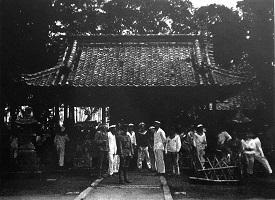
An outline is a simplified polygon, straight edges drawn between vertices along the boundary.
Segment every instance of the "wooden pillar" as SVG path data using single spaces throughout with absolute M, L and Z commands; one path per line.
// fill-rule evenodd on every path
M 64 103 L 64 125 L 65 127 L 68 126 L 68 104 L 66 103 Z
M 106 123 L 106 118 L 107 112 L 106 111 L 106 107 L 104 107 L 106 106 L 102 107 L 102 123 Z
M 15 123 L 17 115 L 16 114 L 16 108 L 15 104 L 11 104 L 10 107 L 11 122 L 11 130 L 14 131 L 15 127 Z
M 74 111 L 74 107 L 71 103 L 69 106 L 69 120 L 72 124 L 72 125 L 76 122 L 74 120 L 75 116 L 74 113 L 75 115 Z
M 60 118 L 59 113 L 59 103 L 56 103 L 55 107 L 54 108 L 54 117 L 55 125 L 55 129 L 56 131 L 59 126 L 59 122 Z

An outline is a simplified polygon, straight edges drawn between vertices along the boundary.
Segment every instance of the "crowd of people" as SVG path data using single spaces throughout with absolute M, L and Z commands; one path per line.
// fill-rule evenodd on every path
M 150 126 L 147 130 L 145 123 L 141 122 L 138 126 L 137 132 L 134 131 L 134 124 L 121 125 L 120 123 L 110 126 L 108 131 L 107 125 L 103 124 L 96 133 L 94 141 L 99 145 L 100 155 L 100 160 L 98 166 L 98 178 L 102 178 L 102 170 L 103 162 L 109 160 L 108 176 L 112 176 L 117 169 L 119 174 L 119 183 L 123 184 L 131 182 L 128 177 L 129 166 L 131 169 L 131 162 L 141 172 L 143 169 L 143 160 L 146 163 L 146 167 L 149 171 L 154 172 L 158 175 L 168 174 L 173 175 L 180 175 L 179 158 L 181 154 L 186 153 L 191 155 L 194 151 L 203 167 L 205 162 L 205 151 L 207 146 L 206 129 L 201 123 L 190 129 L 180 133 L 176 127 L 172 127 L 168 130 L 168 134 L 162 129 L 160 121 L 155 121 L 153 126 Z M 245 134 L 241 139 L 235 131 L 230 134 L 225 130 L 220 132 L 217 136 L 217 150 L 220 150 L 227 158 L 229 163 L 234 162 L 236 155 L 242 154 L 244 158 L 248 176 L 253 174 L 254 159 L 258 160 L 264 167 L 268 174 L 272 174 L 272 170 L 268 161 L 264 154 L 259 137 L 257 137 L 248 129 Z
M 208 142 L 213 140 L 207 132 L 206 127 L 201 124 L 193 125 L 187 129 L 183 129 L 177 126 L 172 126 L 164 131 L 161 127 L 161 122 L 155 121 L 151 127 L 142 122 L 135 126 L 134 124 L 123 124 L 119 123 L 108 126 L 107 124 L 100 124 L 92 131 L 90 130 L 81 143 L 88 141 L 90 145 L 96 153 L 97 160 L 96 164 L 97 168 L 97 177 L 101 178 L 106 175 L 113 176 L 118 172 L 120 184 L 130 183 L 131 181 L 128 176 L 129 170 L 137 169 L 139 172 L 143 172 L 145 168 L 151 172 L 153 172 L 157 175 L 180 175 L 180 166 L 182 162 L 187 162 L 182 155 L 187 155 L 196 156 L 200 162 L 202 167 L 204 167 L 207 147 L 210 146 Z M 229 131 L 224 128 L 218 131 L 216 136 L 216 147 L 227 159 L 229 163 L 233 163 L 237 155 L 243 155 L 248 176 L 253 176 L 253 168 L 255 159 L 261 163 L 269 175 L 273 172 L 262 148 L 261 140 L 266 140 L 270 141 L 266 135 L 263 137 L 260 132 L 255 134 L 248 128 L 242 132 L 242 135 L 236 131 L 231 130 Z M 58 158 L 58 166 L 62 168 L 64 165 L 65 151 L 67 142 L 76 140 L 73 136 L 74 134 L 68 134 L 66 127 L 61 127 L 54 137 L 54 143 Z M 11 142 L 11 156 L 16 158 L 17 139 L 12 137 Z M 91 155 L 90 148 L 85 148 Z

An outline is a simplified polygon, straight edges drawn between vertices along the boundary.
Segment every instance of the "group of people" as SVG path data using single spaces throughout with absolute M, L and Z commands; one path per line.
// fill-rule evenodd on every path
M 259 161 L 264 167 L 269 175 L 272 174 L 272 170 L 268 161 L 264 154 L 261 143 L 260 139 L 253 134 L 250 129 L 251 128 L 248 128 L 245 133 L 244 137 L 241 139 L 238 138 L 236 132 L 234 132 L 232 137 L 227 131 L 222 131 L 222 132 L 218 134 L 218 148 L 224 151 L 230 162 L 230 156 L 236 154 L 236 153 L 241 154 L 242 152 L 245 162 L 246 172 L 248 176 L 253 176 L 253 172 L 254 162 L 255 159 Z
M 261 143 L 260 139 L 253 134 L 249 128 L 245 132 L 243 139 L 239 137 L 235 130 L 232 132 L 232 136 L 225 130 L 220 131 L 217 136 L 217 141 L 216 148 L 221 151 L 226 158 L 228 163 L 232 163 L 236 161 L 238 156 L 241 154 L 243 154 L 246 170 L 248 176 L 253 176 L 253 168 L 255 159 L 259 161 L 264 167 L 270 176 L 273 172 L 267 159 L 264 154 Z M 187 132 L 180 135 L 182 140 L 183 149 L 190 154 L 193 149 L 195 149 L 197 155 L 201 163 L 202 167 L 204 167 L 205 159 L 205 150 L 207 146 L 206 134 L 206 127 L 205 129 L 201 123 L 195 129 L 191 129 Z
M 143 161 L 145 160 L 149 171 L 156 172 L 156 175 L 160 175 L 166 173 L 164 158 L 164 154 L 167 154 L 167 158 L 169 161 L 169 172 L 180 175 L 178 162 L 179 156 L 179 152 L 181 148 L 181 141 L 179 136 L 173 128 L 171 129 L 171 133 L 167 138 L 164 131 L 160 127 L 161 123 L 159 121 L 155 121 L 153 126 L 151 126 L 147 131 L 145 123 L 141 122 L 138 126 L 138 130 L 135 134 L 134 128 L 134 124 L 121 125 L 119 122 L 117 125 L 111 125 L 108 129 L 106 124 L 102 124 L 97 132 L 96 132 L 94 140 L 98 147 L 99 151 L 98 174 L 98 178 L 102 177 L 104 162 L 109 161 L 108 170 L 108 175 L 111 176 L 114 174 L 115 168 L 117 168 L 116 155 L 119 155 L 119 169 L 118 171 L 120 184 L 131 183 L 128 174 L 129 166 L 131 162 L 134 162 L 140 172 L 143 168 Z M 137 153 L 137 158 L 135 161 L 132 157 Z
M 206 129 L 201 123 L 192 129 L 187 130 L 181 133 L 176 127 L 171 127 L 168 131 L 168 135 L 161 127 L 161 122 L 155 121 L 153 126 L 150 126 L 147 130 L 145 122 L 140 123 L 136 132 L 134 130 L 134 124 L 124 124 L 118 123 L 114 125 L 107 126 L 107 124 L 101 124 L 98 128 L 95 134 L 94 141 L 98 150 L 98 178 L 102 178 L 104 164 L 108 165 L 108 175 L 112 176 L 118 171 L 120 184 L 131 183 L 128 175 L 129 167 L 132 163 L 140 172 L 143 170 L 143 162 L 145 161 L 149 171 L 154 172 L 158 175 L 168 174 L 175 175 L 180 175 L 179 164 L 179 157 L 180 152 L 184 151 L 190 154 L 195 152 L 203 168 L 205 161 L 205 150 L 207 146 Z M 217 136 L 217 148 L 223 150 L 230 161 L 234 148 L 239 153 L 243 153 L 245 160 L 248 175 L 252 175 L 253 171 L 254 159 L 257 159 L 265 168 L 269 174 L 272 174 L 272 170 L 262 150 L 260 139 L 248 131 L 243 139 L 236 138 L 236 133 L 232 133 L 232 137 L 227 131 L 221 131 Z M 65 142 L 69 140 L 68 136 L 64 132 L 63 126 L 60 133 L 56 135 L 55 140 L 56 145 L 59 156 L 59 165 L 63 166 L 64 162 Z

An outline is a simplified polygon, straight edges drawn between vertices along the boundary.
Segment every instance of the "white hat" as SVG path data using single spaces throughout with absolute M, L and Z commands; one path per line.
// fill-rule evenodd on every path
M 156 129 L 154 128 L 156 127 L 152 126 L 148 129 Z
M 108 128 L 116 128 L 116 125 L 112 125 Z
M 159 121 L 154 121 L 155 123 L 160 124 L 162 123 Z
M 138 124 L 140 125 L 138 126 L 145 125 L 145 124 L 146 123 L 142 122 Z
M 131 123 L 127 126 L 133 126 L 135 125 Z

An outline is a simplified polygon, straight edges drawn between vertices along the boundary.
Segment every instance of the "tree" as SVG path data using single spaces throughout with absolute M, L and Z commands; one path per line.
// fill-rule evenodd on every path
M 250 64 L 254 66 L 257 73 L 257 76 L 262 84 L 264 84 L 270 87 L 274 85 L 273 80 L 274 67 L 272 66 L 272 62 L 274 62 L 274 4 L 273 0 L 246 0 L 242 1 L 239 1 L 237 6 L 240 8 L 241 14 L 243 18 L 241 23 L 245 30 L 247 34 L 248 39 L 245 45 L 246 45 L 245 51 L 248 53 L 248 60 Z
M 56 36 L 62 35 L 81 34 L 93 34 L 97 33 L 97 28 L 99 24 L 99 20 L 98 19 L 101 7 L 102 7 L 104 0 L 56 0 L 53 4 L 55 24 L 51 30 L 52 34 Z
M 12 73 L 22 73 L 39 71 L 54 63 L 50 61 L 52 56 L 51 54 L 47 54 L 50 47 L 51 40 L 49 36 L 49 26 L 53 23 L 51 16 L 52 12 L 51 7 L 51 0 L 43 0 L 39 1 L 33 0 L 20 1 L 12 0 L 3 0 L 1 3 L 1 45 L 2 61 L 1 65 L 3 72 Z
M 268 119 L 274 124 L 274 4 L 273 0 L 242 0 L 244 1 L 239 1 L 237 5 L 241 12 L 242 19 L 241 23 L 245 30 L 247 34 L 247 41 L 245 44 L 245 50 L 248 54 L 247 61 L 252 65 L 256 72 L 256 77 L 261 86 L 260 90 L 264 98 L 266 105 L 266 110 L 262 111 L 266 113 L 266 120 Z
M 196 32 L 204 36 L 212 38 L 211 42 L 213 43 L 214 49 L 214 54 L 215 60 L 218 65 L 223 68 L 229 68 L 233 62 L 237 63 L 243 57 L 244 51 L 243 47 L 245 40 L 245 31 L 240 22 L 241 19 L 237 11 L 234 11 L 222 5 L 210 4 L 212 5 L 201 7 L 195 11 L 194 16 L 194 21 L 196 25 Z
M 117 34 L 159 34 L 182 33 L 188 33 L 192 32 L 192 16 L 191 11 L 193 7 L 191 2 L 187 0 L 161 0 L 163 1 L 155 0 L 113 0 L 104 4 L 102 8 L 101 21 L 101 32 L 106 34 L 110 33 Z

